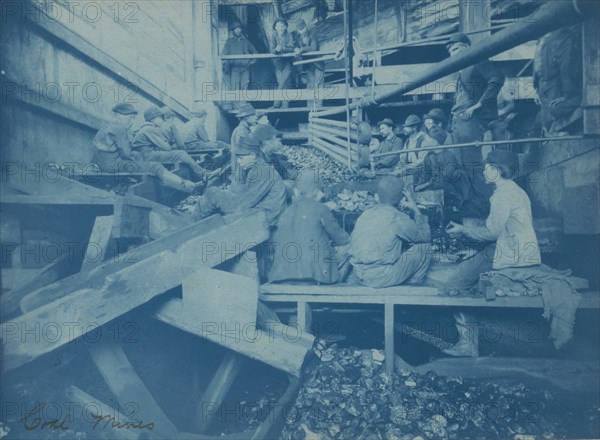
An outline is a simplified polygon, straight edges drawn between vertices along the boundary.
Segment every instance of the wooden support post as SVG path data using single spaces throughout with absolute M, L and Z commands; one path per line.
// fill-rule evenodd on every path
M 385 336 L 384 340 L 385 356 L 385 364 L 386 370 L 390 373 L 392 373 L 394 368 L 394 354 L 395 350 L 394 333 L 394 304 L 392 303 L 386 302 L 384 306 L 384 330 Z
M 311 333 L 312 319 L 312 309 L 310 304 L 306 302 L 302 301 L 298 302 L 297 309 L 297 316 L 298 328 L 304 332 Z
M 95 221 L 86 250 L 84 256 L 81 268 L 81 272 L 89 271 L 102 264 L 105 258 L 110 239 L 111 240 L 114 221 L 114 216 L 98 216 Z
M 122 349 L 116 342 L 101 341 L 90 345 L 89 349 L 92 359 L 111 391 L 115 396 L 118 402 L 134 402 L 138 408 L 138 413 L 145 423 L 153 422 L 155 426 L 155 432 L 166 438 L 176 438 L 177 429 L 161 409 L 130 363 Z
M 195 421 L 196 429 L 201 433 L 205 433 L 217 414 L 219 408 L 237 376 L 240 370 L 242 364 L 242 360 L 236 353 L 229 352 L 222 361 L 216 373 L 208 386 L 196 408 L 195 415 Z
M 584 133 L 587 135 L 600 135 L 600 72 L 598 68 L 600 61 L 599 48 L 600 26 L 597 20 L 588 20 L 583 23 L 583 103 Z
M 256 430 L 251 440 L 262 440 L 268 438 L 269 433 L 275 424 L 279 425 L 283 421 L 281 418 L 284 408 L 289 404 L 296 394 L 300 384 L 300 380 L 295 377 L 290 377 L 290 382 L 286 390 L 271 411 L 267 417 Z

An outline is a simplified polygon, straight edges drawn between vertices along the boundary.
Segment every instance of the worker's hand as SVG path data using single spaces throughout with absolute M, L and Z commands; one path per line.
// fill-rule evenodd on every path
M 550 102 L 550 107 L 554 107 L 560 104 L 561 103 L 566 101 L 566 98 L 564 97 L 560 97 L 555 99 Z
M 283 50 L 282 46 L 280 45 L 278 45 L 276 46 L 274 51 L 277 53 L 282 52 Z
M 467 109 L 462 113 L 462 118 L 465 120 L 471 119 L 475 111 L 481 108 L 482 106 L 482 104 L 478 102 L 478 103 Z
M 295 55 L 300 55 L 302 52 L 303 51 L 299 48 L 295 48 L 294 51 Z
M 464 229 L 464 226 L 450 221 L 446 228 L 446 231 L 449 235 L 454 236 L 458 235 L 463 233 Z
M 413 197 L 411 193 L 406 189 L 405 190 L 404 188 L 403 193 L 406 199 L 401 202 L 401 206 L 402 206 L 411 210 L 416 213 L 420 212 L 418 206 Z

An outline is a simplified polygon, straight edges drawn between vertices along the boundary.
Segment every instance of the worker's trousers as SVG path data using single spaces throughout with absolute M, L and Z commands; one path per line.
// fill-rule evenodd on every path
M 290 80 L 292 72 L 292 66 L 291 62 L 283 62 L 275 65 L 275 72 L 278 85 L 277 89 L 278 91 L 282 90 L 289 89 L 290 85 Z M 276 108 L 282 107 L 286 108 L 289 105 L 287 101 L 275 100 L 273 106 Z
M 121 156 L 119 151 L 112 152 L 100 151 L 96 151 L 92 160 L 103 172 L 118 173 L 132 173 L 130 174 L 147 173 L 161 178 L 166 170 L 163 165 L 157 162 L 153 162 L 141 160 L 133 160 Z
M 465 293 L 477 284 L 482 273 L 492 270 L 496 246 L 495 242 L 488 245 L 482 250 L 470 258 L 460 263 L 455 271 L 451 276 L 447 283 L 447 289 L 457 289 Z
M 306 70 L 307 85 L 307 89 L 314 90 L 316 101 L 310 100 L 306 103 L 310 109 L 314 105 L 318 106 L 322 106 L 322 99 L 320 96 L 323 92 L 317 89 L 323 86 L 325 74 L 324 70 L 318 69 L 313 67 Z
M 229 90 L 247 90 L 249 85 L 250 79 L 250 72 L 249 67 L 232 67 L 230 72 L 227 84 Z
M 200 177 L 204 177 L 205 173 L 205 170 L 197 164 L 195 160 L 186 152 L 182 150 L 163 151 L 155 150 L 147 150 L 142 152 L 142 156 L 146 161 L 150 161 L 164 163 L 186 163 L 192 170 L 196 174 Z
M 370 264 L 359 264 L 353 263 L 353 277 L 361 284 L 375 288 L 380 288 L 398 285 L 406 282 L 415 283 L 422 281 L 426 274 L 430 264 L 432 255 L 432 249 L 430 244 L 426 243 L 415 244 L 405 251 L 395 263 L 378 265 Z

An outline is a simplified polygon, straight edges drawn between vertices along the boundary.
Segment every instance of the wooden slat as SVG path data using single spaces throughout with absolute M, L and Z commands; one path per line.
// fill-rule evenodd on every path
M 284 410 L 289 408 L 289 404 L 295 396 L 300 386 L 300 379 L 292 377 L 288 386 L 285 391 L 276 404 L 271 410 L 269 414 L 257 429 L 252 437 L 252 440 L 260 440 L 267 439 L 272 428 L 276 421 L 282 422 L 282 415 Z
M 347 164 L 348 158 L 346 154 L 347 152 L 341 148 L 334 145 L 330 144 L 323 140 L 318 138 L 312 138 L 312 144 L 323 152 L 327 154 L 336 160 L 343 164 Z
M 9 329 L 5 326 L 10 324 L 10 329 L 23 329 L 51 327 L 55 323 L 78 323 L 81 334 L 73 335 L 64 331 L 55 335 L 51 333 L 42 338 L 20 338 L 19 333 L 4 343 L 3 371 L 10 371 L 27 363 L 66 344 L 72 340 L 124 314 L 182 283 L 182 255 L 188 255 L 194 248 L 199 256 L 197 264 L 213 267 L 235 256 L 244 250 L 243 245 L 249 243 L 260 243 L 269 238 L 269 229 L 265 214 L 261 212 L 256 212 L 232 224 L 223 226 L 206 234 L 191 239 L 184 244 L 142 260 L 112 274 L 98 287 L 84 287 L 70 293 L 66 296 L 36 309 L 17 318 L 11 322 L 2 324 L 4 335 Z M 205 243 L 215 244 L 216 249 L 207 250 Z
M 268 330 L 257 330 L 251 335 L 244 334 L 244 329 L 240 328 L 236 332 L 222 333 L 220 329 L 213 327 L 209 327 L 198 322 L 193 311 L 186 308 L 182 300 L 172 299 L 159 308 L 154 317 L 161 321 L 194 335 L 221 345 L 238 353 L 264 363 L 295 376 L 299 376 L 304 358 L 314 342 L 314 336 L 304 333 L 300 333 L 295 329 L 284 325 L 275 326 Z
M 199 402 L 196 407 L 194 423 L 198 432 L 205 433 L 209 428 L 216 415 L 218 414 L 218 409 L 229 391 L 241 368 L 242 364 L 242 359 L 235 353 L 229 351 L 225 356 Z
M 93 361 L 106 383 L 118 402 L 135 402 L 139 410 L 140 417 L 147 418 L 146 423 L 154 422 L 156 433 L 165 438 L 174 438 L 177 433 L 177 429 L 161 409 L 150 392 L 137 374 L 120 346 L 113 341 L 100 341 L 90 345 L 90 353 Z
M 82 272 L 86 272 L 101 265 L 105 258 L 107 249 L 112 233 L 113 224 L 114 220 L 114 216 L 100 216 L 96 218 L 84 256 L 81 269 Z
M 127 252 L 109 260 L 97 267 L 90 273 L 80 272 L 60 282 L 49 285 L 32 292 L 24 297 L 21 302 L 21 308 L 25 314 L 76 291 L 88 287 L 100 288 L 104 284 L 106 277 L 130 265 L 165 251 L 173 251 L 179 246 L 191 239 L 207 233 L 223 225 L 225 221 L 219 216 L 212 216 L 204 220 L 181 230 L 167 237 L 153 241 L 136 248 L 131 252 Z

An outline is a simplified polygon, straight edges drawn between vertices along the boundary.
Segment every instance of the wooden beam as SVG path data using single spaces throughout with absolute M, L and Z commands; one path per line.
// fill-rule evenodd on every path
M 300 379 L 291 376 L 290 382 L 284 393 L 280 398 L 276 404 L 271 410 L 269 414 L 263 422 L 259 426 L 254 433 L 251 440 L 262 440 L 267 439 L 271 430 L 275 424 L 281 424 L 283 421 L 282 416 L 283 410 L 287 408 L 289 404 L 295 396 L 300 386 Z
M 53 284 L 32 292 L 21 300 L 21 308 L 25 314 L 76 291 L 91 286 L 99 289 L 105 282 L 105 278 L 133 264 L 165 251 L 173 251 L 179 246 L 191 239 L 200 236 L 216 229 L 224 224 L 223 218 L 219 216 L 212 216 L 181 230 L 167 237 L 150 242 L 125 253 L 114 257 L 94 269 L 91 273 L 81 272 L 70 277 L 61 282 Z
M 394 304 L 387 301 L 384 305 L 384 338 L 385 360 L 385 368 L 389 373 L 393 373 L 394 365 L 395 342 L 394 327 Z
M 96 218 L 84 256 L 80 272 L 87 272 L 101 265 L 105 259 L 109 242 L 112 236 L 112 232 L 114 220 L 114 216 L 100 216 Z
M 284 325 L 273 326 L 265 330 L 259 329 L 246 336 L 244 329 L 238 326 L 232 331 L 223 331 L 215 326 L 207 326 L 198 322 L 193 311 L 189 310 L 180 299 L 171 299 L 159 308 L 153 317 L 157 319 L 191 334 L 223 346 L 245 356 L 266 364 L 295 376 L 299 376 L 304 358 L 314 342 L 313 336 Z
M 228 352 L 225 356 L 199 402 L 196 407 L 194 424 L 198 433 L 206 433 L 215 417 L 218 413 L 218 410 L 236 378 L 241 368 L 242 362 L 241 358 L 235 352 Z
M 100 341 L 90 345 L 89 350 L 93 361 L 106 383 L 118 402 L 134 402 L 137 406 L 138 412 L 137 416 L 143 418 L 143 423 L 154 423 L 154 430 L 160 436 L 166 438 L 176 438 L 177 430 L 175 426 L 164 413 L 152 395 L 134 369 L 121 347 L 113 341 Z
M 39 11 L 35 14 L 28 14 L 28 19 L 36 25 L 75 50 L 81 57 L 94 64 L 110 72 L 112 76 L 139 88 L 139 91 L 158 102 L 170 107 L 176 112 L 190 120 L 191 115 L 186 107 L 180 102 L 164 92 L 158 87 L 109 55 L 70 29 L 58 20 L 48 16 L 44 6 L 40 2 L 33 0 L 26 1 Z
M 4 352 L 3 363 L 5 373 L 26 364 L 42 355 L 50 352 L 124 314 L 182 283 L 182 255 L 189 255 L 194 249 L 198 258 L 195 264 L 213 267 L 245 251 L 243 247 L 249 243 L 260 243 L 269 238 L 269 229 L 265 214 L 261 212 L 255 212 L 242 219 L 197 237 L 191 238 L 187 242 L 160 252 L 106 276 L 100 286 L 85 285 L 63 297 L 23 315 L 8 323 L 2 324 L 2 334 L 12 335 L 8 341 L 4 341 Z M 28 337 L 20 334 L 20 330 L 26 329 L 53 327 L 49 334 L 40 338 Z M 53 326 L 57 323 L 78 323 L 78 332 L 59 331 Z M 70 283 L 64 280 L 57 284 L 67 287 Z

